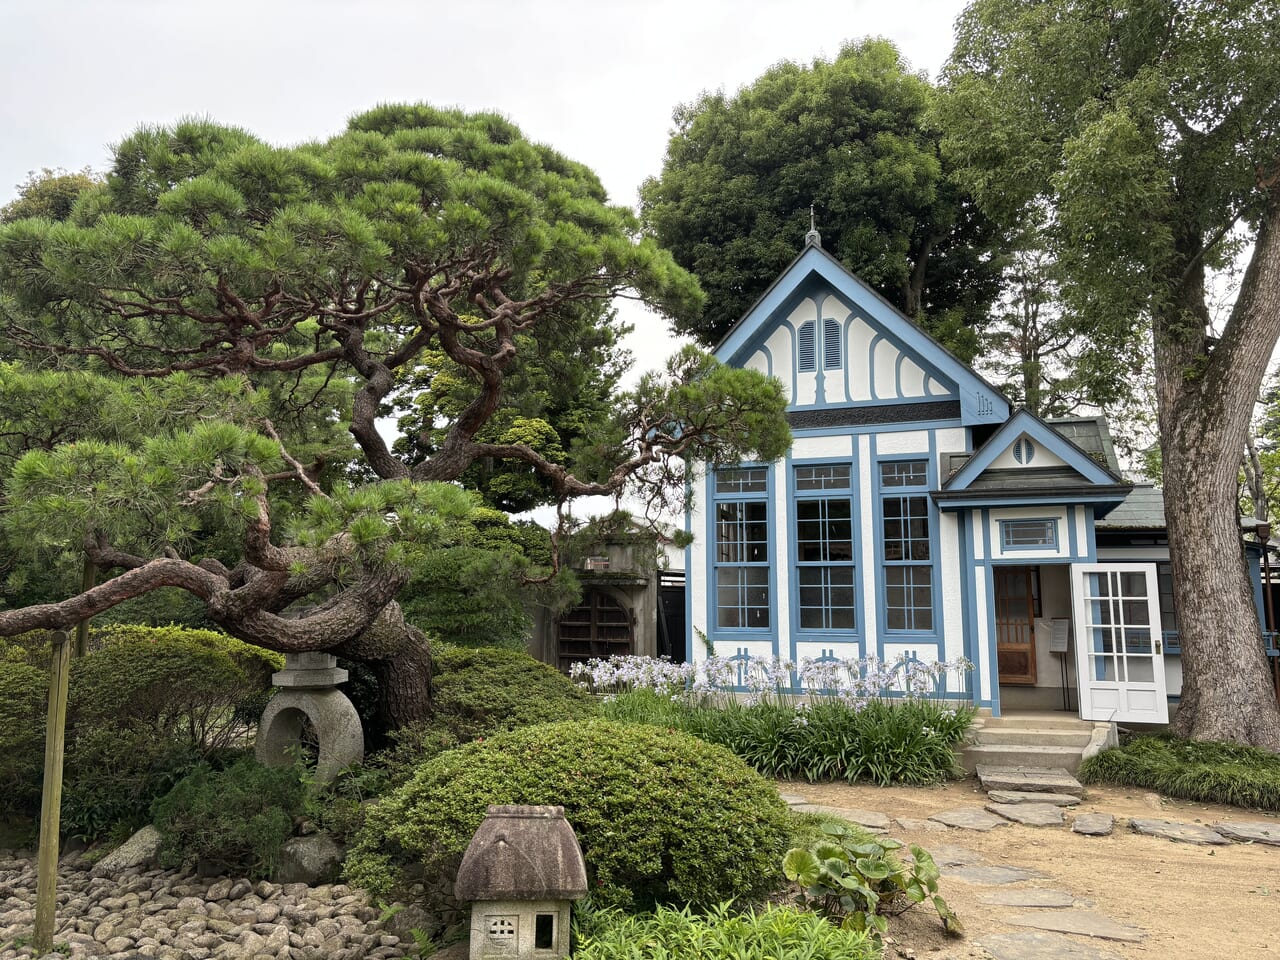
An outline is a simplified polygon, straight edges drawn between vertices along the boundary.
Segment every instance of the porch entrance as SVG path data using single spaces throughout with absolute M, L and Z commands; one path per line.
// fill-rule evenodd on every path
M 998 681 L 1001 685 L 1035 686 L 1037 681 L 1034 622 L 1041 614 L 1040 572 L 1038 566 L 995 566 L 994 571 L 994 590 L 996 645 Z

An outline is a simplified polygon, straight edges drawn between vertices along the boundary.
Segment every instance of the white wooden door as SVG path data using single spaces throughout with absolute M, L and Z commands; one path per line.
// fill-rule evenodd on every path
M 1157 581 L 1156 564 L 1115 563 L 1111 564 L 1075 564 L 1071 566 L 1080 711 L 1081 718 L 1091 720 L 1167 724 L 1168 714 Z

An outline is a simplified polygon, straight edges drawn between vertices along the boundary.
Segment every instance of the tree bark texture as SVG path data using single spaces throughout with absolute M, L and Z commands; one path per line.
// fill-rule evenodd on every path
M 1175 301 L 1155 317 L 1157 394 L 1163 460 L 1165 509 L 1183 665 L 1183 689 L 1174 727 L 1179 734 L 1201 740 L 1231 740 L 1280 752 L 1280 710 L 1268 672 L 1258 617 L 1239 528 L 1238 471 L 1253 408 L 1269 358 L 1280 334 L 1280 203 L 1273 201 L 1261 231 L 1233 313 L 1216 346 L 1205 340 L 1204 269 L 1194 257 L 1187 259 Z

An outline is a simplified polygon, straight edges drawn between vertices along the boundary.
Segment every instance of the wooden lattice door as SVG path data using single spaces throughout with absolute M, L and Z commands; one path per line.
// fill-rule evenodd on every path
M 1034 621 L 1040 614 L 1039 568 L 1027 566 L 994 567 L 995 618 L 998 677 L 999 684 L 1032 685 L 1036 684 L 1036 661 Z
M 590 659 L 632 654 L 633 650 L 633 635 L 630 611 L 615 598 L 602 590 L 589 589 L 584 592 L 582 603 L 565 614 L 558 623 L 558 667 L 567 672 L 575 662 L 584 662 Z

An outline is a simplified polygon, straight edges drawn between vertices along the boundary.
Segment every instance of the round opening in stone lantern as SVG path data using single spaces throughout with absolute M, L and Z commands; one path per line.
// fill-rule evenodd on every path
M 315 778 L 318 783 L 329 783 L 345 768 L 360 762 L 364 754 L 363 732 L 358 714 L 353 704 L 336 686 L 348 679 L 348 672 L 337 667 L 337 657 L 321 652 L 285 654 L 285 669 L 272 675 L 272 684 L 278 689 L 267 705 L 260 721 L 255 750 L 257 760 L 267 766 L 289 766 L 295 762 L 295 751 L 300 748 L 304 727 L 309 721 L 318 740 L 318 754 Z
M 454 894 L 459 901 L 471 901 L 470 959 L 475 960 L 564 958 L 568 956 L 571 902 L 587 895 L 586 867 L 578 841 L 560 806 L 496 805 L 487 807 L 487 815 L 468 846 L 457 875 Z

